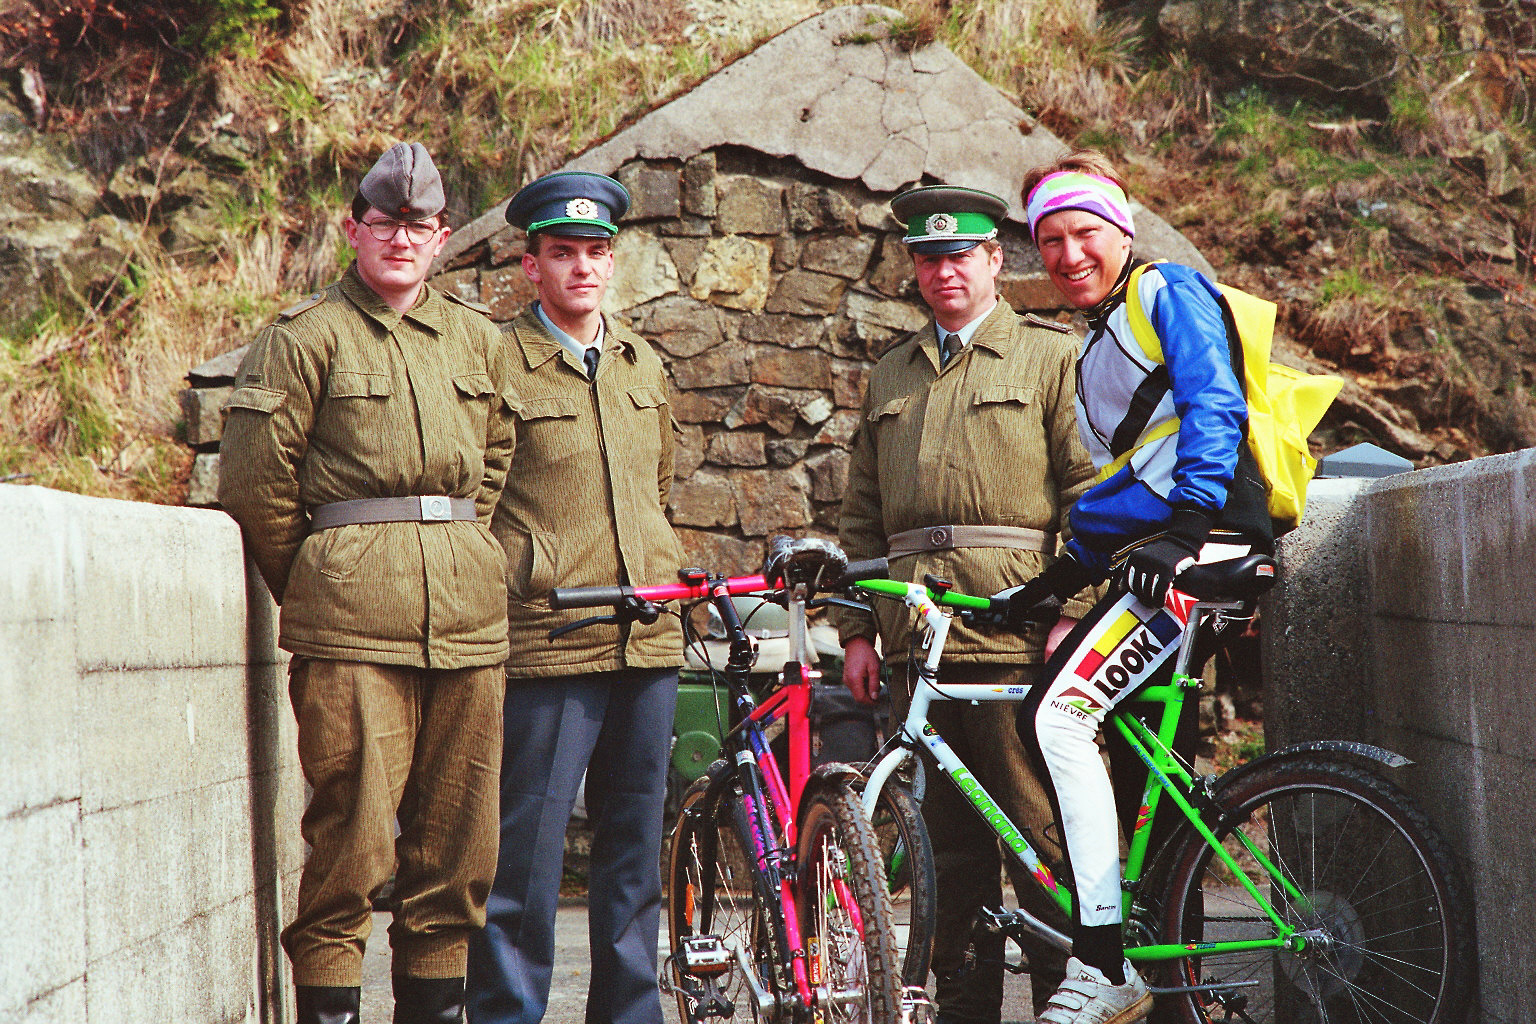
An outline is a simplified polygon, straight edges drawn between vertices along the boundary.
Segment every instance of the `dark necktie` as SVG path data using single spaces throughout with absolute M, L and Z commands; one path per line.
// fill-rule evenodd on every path
M 963 350 L 963 344 L 959 335 L 955 333 L 949 333 L 944 337 L 943 342 L 941 365 L 944 365 Z
M 600 349 L 594 346 L 585 348 L 583 357 L 586 373 L 589 379 L 595 379 L 595 375 L 600 355 Z

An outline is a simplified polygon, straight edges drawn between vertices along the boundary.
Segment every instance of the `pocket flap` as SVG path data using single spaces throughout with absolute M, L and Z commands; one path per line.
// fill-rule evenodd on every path
M 517 418 L 524 420 L 534 420 L 577 416 L 580 410 L 575 399 L 558 396 L 535 398 L 520 397 L 509 400 L 509 404 Z
M 333 370 L 330 375 L 327 387 L 328 396 L 337 398 L 387 396 L 392 393 L 391 381 L 388 375 L 340 370 Z
M 274 413 L 284 402 L 286 394 L 281 391 L 258 386 L 247 385 L 235 389 L 226 401 L 223 409 L 227 411 L 234 408 L 241 408 L 267 414 Z
M 1036 389 L 1028 386 L 1004 383 L 997 383 L 978 392 L 973 401 L 973 405 L 980 405 L 1012 402 L 1023 405 L 1030 404 L 1034 399 Z
M 886 403 L 879 408 L 871 411 L 868 418 L 872 421 L 878 420 L 884 417 L 898 415 L 906 408 L 911 396 L 902 396 Z
M 484 397 L 495 393 L 488 375 L 483 373 L 460 374 L 453 378 L 453 383 L 459 392 L 468 397 Z
M 660 408 L 668 404 L 667 397 L 660 387 L 652 385 L 643 385 L 630 388 L 628 393 L 632 401 L 637 408 Z

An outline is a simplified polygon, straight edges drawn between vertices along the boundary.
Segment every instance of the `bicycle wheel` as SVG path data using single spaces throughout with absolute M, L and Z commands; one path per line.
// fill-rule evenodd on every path
M 741 822 L 739 795 L 732 787 L 718 800 L 708 800 L 709 779 L 699 779 L 684 793 L 670 851 L 667 917 L 672 955 L 670 966 L 682 1021 L 689 1021 L 697 1010 L 701 982 L 684 976 L 679 960 L 680 940 L 689 936 L 714 935 L 730 950 L 742 950 L 756 977 L 745 978 L 739 964 L 714 978 L 715 988 L 730 1003 L 731 1009 L 713 1014 L 723 1019 L 764 1020 L 771 1015 L 759 1012 L 751 993 L 754 988 L 773 999 L 779 990 L 779 962 L 763 906 L 755 891 L 748 836 Z
M 893 781 L 884 786 L 875 807 L 872 821 L 884 870 L 903 985 L 925 988 L 931 961 L 936 912 L 935 879 L 932 849 L 917 801 L 905 786 Z
M 1306 949 L 1205 955 L 1173 963 L 1176 985 L 1221 985 L 1220 989 L 1177 996 L 1179 1018 L 1192 1023 L 1239 1022 L 1285 1024 L 1452 1024 L 1463 1019 L 1469 1007 L 1475 951 L 1467 890 L 1448 846 L 1409 798 L 1393 785 L 1354 764 L 1309 758 L 1236 773 L 1218 789 L 1217 800 L 1230 817 L 1216 832 L 1226 850 L 1287 922 L 1303 932 Z M 1163 918 L 1163 941 L 1181 943 L 1272 937 L 1272 924 L 1202 838 L 1189 833 L 1173 860 Z M 1294 900 L 1236 840 L 1239 829 L 1302 896 Z
M 851 788 L 841 784 L 823 787 L 808 794 L 799 824 L 797 906 L 819 1021 L 891 1022 L 898 1019 L 901 987 L 896 968 L 898 962 L 878 841 Z

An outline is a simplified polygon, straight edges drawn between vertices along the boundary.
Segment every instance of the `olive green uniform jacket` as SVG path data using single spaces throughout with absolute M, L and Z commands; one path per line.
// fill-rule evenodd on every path
M 317 297 L 289 308 L 259 334 L 243 361 L 227 410 L 221 453 L 219 502 L 240 524 L 252 556 L 281 608 L 279 645 L 290 652 L 320 658 L 456 670 L 498 664 L 507 656 L 504 554 L 488 528 L 510 459 L 512 422 L 504 395 L 508 375 L 503 337 L 488 317 L 425 286 L 414 308 L 403 314 L 392 309 L 364 283 L 354 267 Z M 360 523 L 309 533 L 308 508 L 352 499 L 435 494 L 474 499 L 479 521 Z
M 1076 339 L 1037 318 L 1018 316 L 1001 299 L 962 352 L 940 371 L 938 340 L 932 322 L 884 355 L 871 372 L 853 446 L 839 529 L 840 542 L 851 560 L 886 555 L 889 537 L 907 530 L 942 525 L 975 525 L 1034 528 L 1056 536 L 1063 528 L 1066 510 L 1091 483 L 1095 470 L 1080 441 L 1074 408 Z M 927 572 L 947 579 L 963 592 L 984 596 L 1031 579 L 1055 557 L 1038 551 L 974 547 L 918 553 L 892 561 L 890 578 L 919 582 Z M 945 662 L 1030 663 L 1041 661 L 1043 636 L 1027 640 L 1000 630 L 977 631 L 955 620 L 945 646 Z M 842 608 L 834 613 L 841 639 L 881 637 L 885 659 L 899 664 L 907 660 L 912 613 L 898 601 L 876 600 L 874 617 Z M 1087 603 L 1067 607 L 1068 614 L 1086 612 Z
M 665 513 L 672 481 L 674 436 L 666 379 L 661 361 L 644 340 L 610 318 L 595 380 L 589 380 L 577 358 L 548 333 L 531 307 L 505 327 L 513 378 L 511 403 L 516 435 L 506 487 L 491 525 L 508 556 L 509 677 L 545 677 L 636 668 L 666 668 L 682 664 L 682 636 L 676 618 L 664 616 L 652 625 L 596 625 L 548 640 L 550 628 L 604 612 L 600 609 L 551 610 L 547 599 L 552 588 L 676 583 L 682 554 Z

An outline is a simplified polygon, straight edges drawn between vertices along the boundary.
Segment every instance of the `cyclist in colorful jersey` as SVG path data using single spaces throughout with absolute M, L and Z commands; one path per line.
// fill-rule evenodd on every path
M 1019 708 L 1020 735 L 1045 769 L 1048 793 L 1061 823 L 1077 893 L 1068 976 L 1038 1020 L 1052 1024 L 1127 1024 L 1148 1015 L 1153 997 L 1124 955 L 1115 795 L 1095 740 L 1108 711 L 1169 667 L 1181 623 L 1162 606 L 1172 579 L 1194 561 L 1228 558 L 1273 546 L 1264 482 L 1246 442 L 1247 406 L 1214 283 L 1192 268 L 1166 263 L 1150 264 L 1137 280 L 1138 298 L 1161 344 L 1161 362 L 1134 337 L 1125 301 L 1130 272 L 1142 263 L 1133 256 L 1134 223 L 1123 183 L 1102 154 L 1081 150 L 1026 175 L 1022 192 L 1030 228 L 1050 279 L 1085 317 L 1090 327 L 1078 360 L 1076 409 L 1080 433 L 1099 473 L 1069 513 L 1072 537 L 1061 557 L 1039 576 L 1005 594 L 1016 623 L 1048 618 L 1060 600 L 1108 577 L 1114 586 L 1063 642 L 1045 668 L 1047 680 Z

